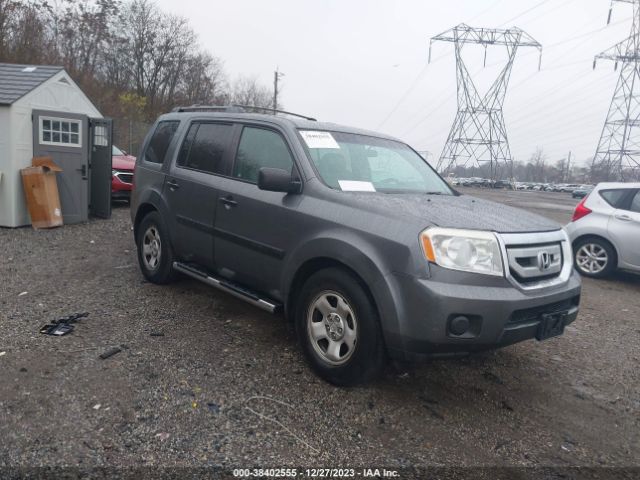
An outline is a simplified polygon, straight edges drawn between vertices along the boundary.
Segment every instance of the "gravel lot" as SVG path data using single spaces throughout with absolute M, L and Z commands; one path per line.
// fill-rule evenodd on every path
M 562 337 L 540 343 L 531 341 L 494 352 L 406 368 L 390 367 L 385 376 L 373 385 L 350 390 L 335 388 L 316 378 L 308 369 L 286 322 L 186 278 L 164 288 L 145 282 L 137 267 L 128 209 L 117 206 L 112 219 L 47 231 L 0 229 L 0 467 L 56 466 L 109 467 L 350 467 L 467 466 L 640 467 L 640 276 L 622 273 L 607 281 L 585 280 L 581 315 Z M 577 201 L 562 193 L 471 191 L 475 194 L 518 206 L 567 222 Z M 70 336 L 54 337 L 38 334 L 47 321 L 78 312 L 90 312 Z M 103 361 L 98 355 L 116 346 L 123 351 Z

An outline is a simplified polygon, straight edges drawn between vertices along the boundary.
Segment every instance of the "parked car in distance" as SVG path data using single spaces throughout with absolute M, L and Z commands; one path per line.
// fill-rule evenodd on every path
M 575 189 L 579 188 L 579 185 L 575 184 L 565 184 L 560 187 L 559 191 L 566 193 L 572 193 Z
M 512 190 L 513 186 L 510 180 L 497 180 L 491 182 L 490 187 L 496 189 L 507 189 Z
M 530 339 L 544 340 L 562 334 L 566 325 L 576 320 L 581 290 L 580 276 L 573 269 L 569 239 L 561 226 L 550 220 L 504 205 L 460 194 L 453 190 L 418 153 L 400 140 L 381 134 L 295 116 L 246 113 L 236 107 L 190 107 L 161 116 L 152 127 L 136 163 L 131 213 L 141 272 L 151 283 L 167 284 L 177 271 L 242 299 L 269 312 L 282 312 L 295 326 L 301 346 L 312 368 L 324 379 L 340 386 L 366 382 L 379 374 L 388 358 L 413 361 L 497 348 Z
M 587 185 L 583 185 L 572 191 L 572 198 L 583 198 L 593 191 L 594 187 L 595 186 Z
M 111 191 L 113 200 L 129 200 L 133 186 L 133 181 L 136 158 L 119 149 L 116 145 L 112 145 L 112 187 Z
M 596 278 L 603 278 L 619 268 L 634 271 L 640 271 L 640 183 L 600 183 L 577 206 L 571 222 L 566 227 L 573 245 L 576 269 L 583 275 Z

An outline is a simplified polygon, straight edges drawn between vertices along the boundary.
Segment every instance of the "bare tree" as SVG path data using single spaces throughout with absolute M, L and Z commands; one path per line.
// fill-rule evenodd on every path
M 543 152 L 542 148 L 538 147 L 535 151 L 530 158 L 529 162 L 533 167 L 532 171 L 533 175 L 533 181 L 542 182 L 546 181 L 545 168 L 546 157 Z
M 17 63 L 56 64 L 64 66 L 85 91 L 106 115 L 129 120 L 129 124 L 150 122 L 159 114 L 181 104 L 222 104 L 230 101 L 263 107 L 271 106 L 271 91 L 250 77 L 240 77 L 230 87 L 221 60 L 201 48 L 196 35 L 184 17 L 165 13 L 151 0 L 52 0 L 0 0 L 0 61 Z
M 231 103 L 266 108 L 272 108 L 272 93 L 270 89 L 260 84 L 255 77 L 239 76 L 234 82 L 231 88 Z
M 188 58 L 186 64 L 187 75 L 182 76 L 180 86 L 183 97 L 183 103 L 189 105 L 199 104 L 202 105 L 219 105 L 224 104 L 227 98 L 227 83 L 222 61 L 206 52 L 201 52 Z

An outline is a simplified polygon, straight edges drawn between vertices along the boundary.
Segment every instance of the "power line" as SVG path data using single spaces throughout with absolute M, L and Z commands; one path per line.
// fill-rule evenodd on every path
M 498 26 L 498 27 L 502 27 L 509 23 L 510 23 L 524 16 L 530 12 L 544 5 L 550 1 L 551 0 L 542 0 L 541 2 L 510 19 L 499 25 Z
M 404 136 L 409 134 L 431 117 L 432 115 L 445 105 L 456 95 L 455 89 L 453 92 L 446 97 L 435 107 L 429 110 L 429 112 L 416 123 L 402 132 L 400 136 Z M 585 37 L 586 36 L 605 30 L 608 27 L 606 26 L 575 36 L 569 37 L 550 45 L 549 47 L 545 47 L 545 49 L 555 48 L 559 46 Z M 539 74 L 538 72 L 534 72 L 523 81 L 510 89 L 513 90 L 518 88 L 528 80 Z M 612 23 L 612 26 L 628 21 L 631 18 L 625 18 L 625 19 Z M 534 53 L 534 51 L 522 53 L 521 58 Z M 500 63 L 496 63 L 488 64 L 487 67 L 497 66 Z M 584 26 L 588 25 L 594 21 L 589 21 L 582 25 Z M 579 31 L 581 26 L 572 33 Z M 436 58 L 439 60 L 444 57 L 441 56 Z M 482 70 L 481 68 L 474 76 Z M 544 71 L 549 70 L 545 68 Z M 546 15 L 549 12 L 545 12 Z
M 426 64 L 416 77 L 409 87 L 394 106 L 390 112 L 376 128 L 379 129 L 390 119 L 400 106 L 413 91 L 415 89 L 421 78 L 427 69 L 429 64 Z M 500 3 L 501 3 L 505 0 L 496 0 L 495 2 L 475 16 L 468 20 L 468 24 L 491 10 Z M 443 55 L 438 57 L 429 63 L 435 63 L 449 55 Z
M 405 100 L 412 92 L 415 88 L 428 68 L 429 64 L 425 64 L 425 65 L 411 84 L 409 88 L 405 92 L 402 96 L 397 102 L 389 113 L 375 129 L 380 129 L 393 115 L 397 111 L 400 106 Z

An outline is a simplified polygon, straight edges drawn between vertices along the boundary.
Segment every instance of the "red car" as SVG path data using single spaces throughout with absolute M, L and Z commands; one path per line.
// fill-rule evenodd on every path
M 113 200 L 129 200 L 133 184 L 133 178 L 136 158 L 122 151 L 114 145 L 112 148 L 112 187 L 111 191 Z

